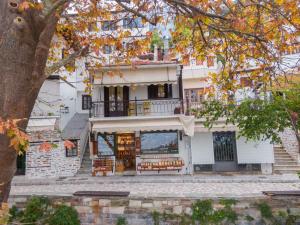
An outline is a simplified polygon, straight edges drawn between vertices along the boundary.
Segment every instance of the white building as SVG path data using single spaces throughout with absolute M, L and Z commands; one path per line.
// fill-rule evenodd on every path
M 84 92 L 85 88 L 84 79 L 88 78 L 85 72 L 85 66 L 82 60 L 76 62 L 76 69 L 72 72 L 68 72 L 63 69 L 57 73 L 60 75 L 53 75 L 48 77 L 41 88 L 29 121 L 27 131 L 30 136 L 30 146 L 25 156 L 19 156 L 17 160 L 17 174 L 25 175 L 30 178 L 47 177 L 52 177 L 73 176 L 78 172 L 88 141 L 88 122 L 89 112 L 88 107 L 90 96 Z M 72 150 L 67 150 L 64 145 L 65 140 L 72 141 L 75 146 Z M 52 146 L 49 151 L 40 149 L 43 143 L 48 143 Z
M 267 174 L 272 173 L 272 165 L 274 161 L 273 145 L 267 141 L 261 142 L 246 141 L 244 137 L 238 138 L 238 130 L 236 126 L 230 125 L 225 125 L 225 120 L 220 119 L 211 129 L 204 127 L 204 119 L 195 119 L 195 130 L 194 137 L 191 138 L 192 160 L 193 167 L 195 172 L 214 171 L 218 172 L 229 171 L 260 171 Z M 187 110 L 201 108 L 201 104 L 207 97 L 207 91 L 211 85 L 208 80 L 209 73 L 218 73 L 220 65 L 216 61 L 215 57 L 210 56 L 204 61 L 198 62 L 192 59 L 190 65 L 184 66 L 182 71 L 184 99 L 187 106 Z M 235 98 L 239 99 L 242 97 L 238 94 Z M 246 91 L 250 96 L 252 91 Z

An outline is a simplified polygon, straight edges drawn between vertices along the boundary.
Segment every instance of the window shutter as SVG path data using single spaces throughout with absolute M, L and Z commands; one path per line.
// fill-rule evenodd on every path
M 157 97 L 157 92 L 158 90 L 156 85 L 152 85 L 148 86 L 148 99 L 153 99 Z
M 104 87 L 104 116 L 107 117 L 109 116 L 109 89 L 108 87 Z
M 96 141 L 91 142 L 93 143 L 93 147 L 92 152 L 93 156 L 97 156 L 98 152 L 98 142 Z
M 173 92 L 172 88 L 172 84 L 169 84 L 168 86 L 169 90 L 168 97 L 171 98 L 173 97 L 173 93 L 171 92 Z
M 165 96 L 165 98 L 172 98 L 172 84 L 164 84 Z

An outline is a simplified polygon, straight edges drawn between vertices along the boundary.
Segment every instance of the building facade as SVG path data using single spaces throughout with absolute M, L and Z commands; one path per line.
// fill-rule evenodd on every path
M 274 161 L 273 146 L 268 142 L 251 142 L 242 137 L 238 138 L 238 130 L 236 126 L 230 125 L 225 125 L 225 121 L 221 120 L 210 129 L 204 127 L 204 120 L 195 118 L 191 111 L 200 107 L 205 98 L 205 88 L 209 88 L 209 84 L 206 79 L 209 73 L 219 69 L 216 61 L 210 62 L 210 67 L 206 62 L 202 65 L 181 66 L 175 62 L 140 60 L 135 63 L 135 68 L 125 65 L 116 67 L 110 66 L 104 68 L 95 74 L 90 122 L 90 153 L 92 161 L 92 176 L 121 175 L 132 174 L 136 175 L 159 174 L 191 174 L 199 172 L 231 172 L 238 171 L 271 174 Z M 112 75 L 121 72 L 122 76 Z

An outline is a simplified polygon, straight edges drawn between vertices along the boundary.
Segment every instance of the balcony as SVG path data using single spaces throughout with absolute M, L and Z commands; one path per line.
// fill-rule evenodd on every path
M 146 99 L 148 100 L 141 100 L 119 101 L 97 101 L 92 103 L 91 116 L 95 118 L 100 117 L 105 117 L 136 116 L 167 116 L 181 114 L 183 113 L 183 102 L 179 99 L 162 99 L 152 100 Z

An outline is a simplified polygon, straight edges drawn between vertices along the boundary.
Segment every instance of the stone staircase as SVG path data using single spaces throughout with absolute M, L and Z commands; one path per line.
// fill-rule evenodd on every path
M 300 164 L 299 164 L 287 153 L 283 147 L 279 146 L 274 146 L 274 156 L 275 160 L 274 167 L 274 173 L 282 173 L 280 174 L 289 173 L 296 173 L 300 172 Z
M 77 174 L 78 175 L 91 175 L 92 173 L 92 160 L 90 158 L 90 151 L 88 147 L 87 147 L 83 156 L 83 157 L 82 161 L 81 166 Z

